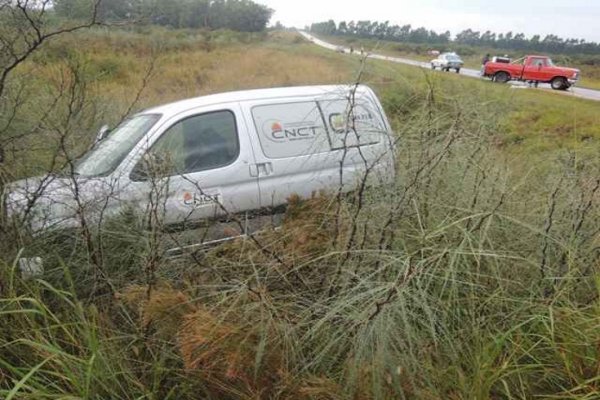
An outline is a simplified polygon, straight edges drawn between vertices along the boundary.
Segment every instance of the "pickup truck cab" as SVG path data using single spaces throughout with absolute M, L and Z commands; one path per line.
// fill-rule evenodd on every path
M 517 81 L 527 81 L 539 83 L 549 83 L 554 90 L 566 90 L 577 83 L 581 72 L 577 69 L 555 66 L 550 57 L 531 55 L 514 61 L 510 63 L 498 62 L 488 62 L 484 67 L 484 76 L 491 78 L 494 82 L 506 83 L 512 80 Z
M 351 191 L 357 184 L 382 185 L 394 180 L 394 138 L 388 121 L 374 92 L 368 87 L 343 85 L 264 89 L 217 94 L 185 100 L 145 110 L 131 117 L 107 135 L 103 134 L 92 148 L 63 172 L 19 181 L 8 186 L 5 205 L 8 216 L 27 218 L 26 223 L 34 232 L 80 226 L 82 213 L 92 221 L 101 221 L 127 207 L 145 211 L 154 204 L 161 204 L 165 224 L 180 224 L 284 205 L 293 193 L 305 198 L 321 191 Z

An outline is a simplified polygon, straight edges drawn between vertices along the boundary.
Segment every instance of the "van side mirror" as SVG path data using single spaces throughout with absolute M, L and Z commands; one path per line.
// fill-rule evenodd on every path
M 110 129 L 108 125 L 103 125 L 99 130 L 96 138 L 96 142 L 99 142 L 106 138 L 110 132 Z

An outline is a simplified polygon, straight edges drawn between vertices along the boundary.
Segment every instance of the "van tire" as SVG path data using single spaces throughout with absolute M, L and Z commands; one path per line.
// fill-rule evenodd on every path
M 457 74 L 459 74 L 461 69 L 459 68 L 457 68 L 456 71 Z
M 503 83 L 508 83 L 510 80 L 510 76 L 507 72 L 501 71 L 499 72 L 497 72 L 494 76 L 494 82 Z
M 552 78 L 551 85 L 552 89 L 557 90 L 566 90 L 570 87 L 566 79 L 562 77 L 557 77 L 553 79 Z

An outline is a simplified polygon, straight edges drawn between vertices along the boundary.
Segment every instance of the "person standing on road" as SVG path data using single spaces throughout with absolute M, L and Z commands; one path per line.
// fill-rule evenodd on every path
M 538 88 L 539 84 L 539 81 L 533 80 L 529 81 L 527 81 L 528 86 L 531 87 Z M 534 66 L 539 68 L 540 69 L 544 66 L 544 62 L 541 60 L 536 60 L 534 64 Z
M 481 76 L 484 76 L 485 72 L 485 66 L 489 61 L 490 63 L 490 55 L 489 53 L 485 55 L 482 60 L 482 65 L 480 73 Z

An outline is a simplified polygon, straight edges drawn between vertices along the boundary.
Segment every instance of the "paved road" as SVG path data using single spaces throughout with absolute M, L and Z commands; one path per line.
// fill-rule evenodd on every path
M 566 91 L 553 91 L 553 92 L 565 95 L 578 97 L 590 100 L 600 101 L 600 90 L 596 90 L 574 87 Z M 431 69 L 430 63 L 412 60 L 405 58 L 388 56 L 377 54 L 369 54 L 369 58 L 382 60 L 410 65 L 422 68 Z M 335 51 L 341 46 L 326 42 L 304 31 L 299 31 L 303 36 L 317 45 Z M 480 75 L 478 70 L 466 68 L 462 68 L 460 74 L 468 77 L 481 79 Z M 526 87 L 525 83 L 519 82 L 510 82 L 515 87 Z M 540 84 L 539 89 L 551 90 L 551 89 L 549 84 Z M 349 48 L 342 47 L 345 52 L 349 54 Z M 360 56 L 359 52 L 355 52 L 356 55 Z

